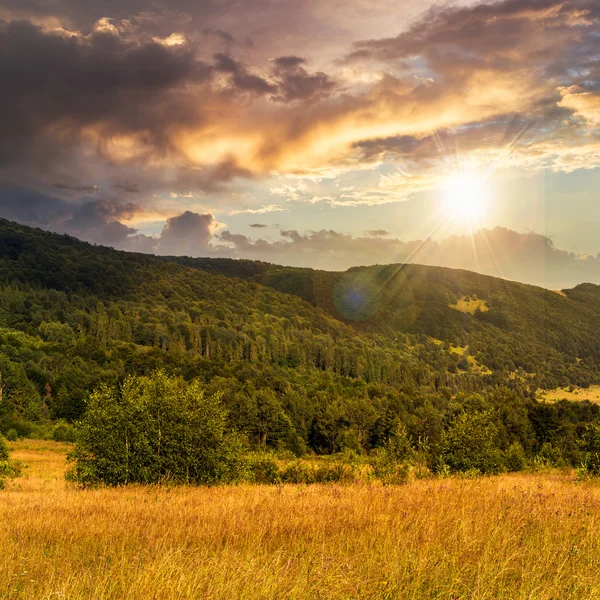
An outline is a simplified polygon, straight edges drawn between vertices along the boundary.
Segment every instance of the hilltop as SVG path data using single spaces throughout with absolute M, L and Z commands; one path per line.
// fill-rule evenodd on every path
M 387 265 L 352 269 L 342 273 L 289 268 L 252 261 L 163 257 L 123 252 L 0 220 L 0 368 L 4 400 L 0 408 L 0 431 L 15 427 L 21 435 L 35 430 L 36 424 L 58 419 L 73 421 L 83 414 L 90 391 L 102 383 L 118 383 L 128 374 L 148 374 L 157 369 L 203 381 L 208 392 L 220 391 L 232 423 L 253 444 L 302 451 L 333 452 L 349 448 L 359 452 L 382 443 L 397 420 L 404 421 L 413 439 L 436 440 L 459 398 L 501 411 L 508 431 L 504 445 L 516 440 L 530 450 L 571 435 L 570 430 L 597 413 L 597 407 L 587 403 L 555 403 L 549 410 L 535 400 L 538 388 L 599 383 L 600 355 L 600 287 L 585 285 L 559 293 L 464 271 L 414 265 Z

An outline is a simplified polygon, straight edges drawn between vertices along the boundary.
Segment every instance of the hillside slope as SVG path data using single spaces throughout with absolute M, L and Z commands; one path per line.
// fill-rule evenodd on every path
M 174 258 L 167 259 L 193 267 L 251 280 L 284 292 L 297 295 L 360 332 L 375 332 L 391 340 L 400 333 L 423 334 L 468 350 L 478 363 L 494 371 L 503 371 L 507 374 L 522 372 L 534 377 L 539 385 L 550 388 L 571 383 L 587 385 L 598 380 L 600 359 L 600 285 L 584 284 L 560 294 L 542 288 L 460 270 L 416 265 L 391 265 L 355 268 L 337 273 L 290 268 L 243 260 Z
M 502 447 L 518 441 L 528 452 L 551 442 L 573 449 L 575 428 L 597 416 L 598 408 L 587 403 L 544 406 L 534 400 L 537 387 L 573 383 L 584 385 L 598 381 L 597 286 L 580 286 L 562 296 L 545 290 L 461 271 L 402 265 L 353 269 L 345 273 L 328 273 L 241 261 L 160 257 L 121 252 L 0 220 L 0 432 L 13 428 L 23 435 L 51 419 L 75 420 L 83 414 L 90 391 L 102 383 L 120 383 L 128 374 L 147 374 L 157 369 L 204 381 L 208 393 L 219 391 L 229 412 L 230 423 L 253 444 L 302 452 L 308 449 L 325 453 L 348 449 L 362 452 L 384 442 L 399 420 L 404 423 L 412 439 L 435 443 L 459 403 L 471 409 L 492 411 L 503 424 Z

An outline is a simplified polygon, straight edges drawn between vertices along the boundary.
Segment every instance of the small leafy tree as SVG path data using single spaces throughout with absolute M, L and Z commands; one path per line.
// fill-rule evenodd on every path
M 9 449 L 2 435 L 0 435 L 0 489 L 4 489 L 7 476 L 8 477 L 19 476 L 19 469 L 14 465 L 9 462 Z
M 227 415 L 218 395 L 206 396 L 199 382 L 186 383 L 183 379 L 171 377 L 160 371 L 149 377 L 128 377 L 120 388 L 102 386 L 91 395 L 84 418 L 78 425 L 75 450 L 70 456 L 73 465 L 68 474 L 68 478 L 84 485 L 102 483 L 110 485 L 122 485 L 132 483 L 159 483 L 165 481 L 194 484 L 213 484 L 237 479 L 241 468 L 239 457 L 240 447 L 237 436 L 226 431 Z
M 508 471 L 513 472 L 523 471 L 527 465 L 527 459 L 526 454 L 522 446 L 519 442 L 513 442 L 508 448 L 505 453 L 505 464 Z
M 373 466 L 373 474 L 384 483 L 389 484 L 398 484 L 407 483 L 409 476 L 409 467 L 410 461 L 414 458 L 415 452 L 411 444 L 406 428 L 400 421 L 396 421 L 391 429 L 389 438 L 383 448 L 380 449 L 376 456 Z
M 9 450 L 7 445 L 4 439 L 0 433 L 0 462 L 7 462 L 9 459 Z
M 455 472 L 476 472 L 482 474 L 493 474 L 502 471 L 504 467 L 503 454 L 499 447 L 499 436 L 498 427 L 494 421 L 490 411 L 483 411 L 471 412 L 463 411 L 458 414 L 443 433 L 438 453 L 437 462 L 434 466 L 437 470 Z
M 590 423 L 585 428 L 579 440 L 579 445 L 583 453 L 583 460 L 582 471 L 587 475 L 595 477 L 600 476 L 600 423 Z

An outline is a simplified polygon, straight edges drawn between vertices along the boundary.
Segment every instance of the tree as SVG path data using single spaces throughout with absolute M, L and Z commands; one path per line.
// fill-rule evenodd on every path
M 600 476 L 600 423 L 590 423 L 585 428 L 579 440 L 579 445 L 583 453 L 584 458 L 583 463 L 583 468 L 587 474 L 595 477 Z
M 504 466 L 503 454 L 498 446 L 498 426 L 494 423 L 491 411 L 473 412 L 462 411 L 456 416 L 447 429 L 443 432 L 438 455 L 438 468 L 445 464 L 453 472 L 462 472 L 475 471 L 482 474 L 500 473 Z
M 7 445 L 4 439 L 0 433 L 0 463 L 9 461 L 9 450 Z
M 1 434 L 0 436 L 0 490 L 4 488 L 5 484 L 5 480 L 7 476 L 11 475 L 11 468 L 8 461 L 9 459 L 9 452 L 8 447 L 5 442 Z
M 199 382 L 186 383 L 182 378 L 170 377 L 159 371 L 148 377 L 128 377 L 121 387 L 101 386 L 91 395 L 84 418 L 78 423 L 76 446 L 70 458 L 73 464 L 68 478 L 85 485 L 100 483 L 111 485 L 121 485 L 131 483 L 158 483 L 165 480 L 190 484 L 213 484 L 236 479 L 242 466 L 239 459 L 240 447 L 236 434 L 226 433 L 227 415 L 218 395 L 206 396 Z

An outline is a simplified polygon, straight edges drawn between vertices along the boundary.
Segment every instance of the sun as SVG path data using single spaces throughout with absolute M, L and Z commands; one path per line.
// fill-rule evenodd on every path
M 486 215 L 489 208 L 489 189 L 485 176 L 473 171 L 467 171 L 453 175 L 443 183 L 443 201 L 444 211 L 449 219 L 458 224 L 477 225 Z

